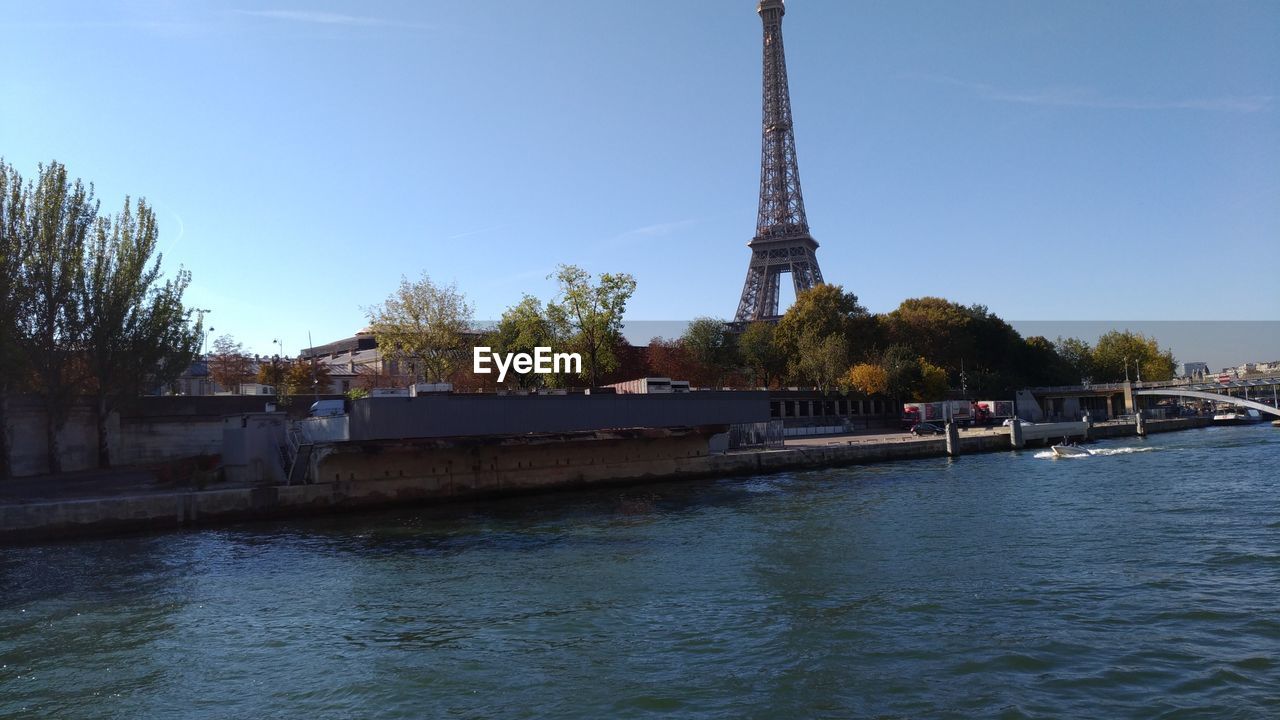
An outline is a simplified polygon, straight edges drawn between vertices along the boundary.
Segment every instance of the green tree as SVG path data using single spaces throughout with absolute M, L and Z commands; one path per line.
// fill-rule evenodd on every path
M 962 368 L 987 372 L 1006 376 L 1024 384 L 1039 372 L 1035 364 L 1040 359 L 1028 357 L 1026 341 L 1007 322 L 990 312 L 985 306 L 976 304 L 965 307 L 965 311 L 969 316 L 966 333 L 969 350 L 959 357 Z M 934 363 L 947 369 L 954 384 L 959 379 L 955 362 L 931 359 Z
M 1085 382 L 1091 381 L 1096 373 L 1093 362 L 1093 349 L 1088 343 L 1078 338 L 1065 338 L 1059 337 L 1054 344 L 1056 352 L 1070 370 L 1073 377 L 1072 383 Z
M 1123 380 L 1127 377 L 1132 380 L 1158 381 L 1171 379 L 1174 375 L 1177 363 L 1171 351 L 1160 347 L 1156 339 L 1140 333 L 1126 331 L 1112 331 L 1101 335 L 1091 355 L 1096 380 L 1100 382 L 1115 382 Z
M 749 324 L 738 338 L 738 346 L 742 361 L 752 373 L 757 384 L 764 387 L 769 387 L 772 380 L 781 378 L 787 371 L 787 355 L 785 349 L 780 346 L 775 336 L 775 324 L 765 321 L 757 321 Z
M 399 288 L 380 305 L 367 309 L 371 329 L 383 355 L 408 363 L 415 378 L 423 378 L 431 382 L 443 382 L 456 370 L 467 353 L 464 344 L 471 329 L 473 308 L 454 285 L 437 285 L 425 274 L 414 283 L 402 277 Z
M 920 379 L 918 384 L 914 391 L 914 400 L 922 402 L 933 402 L 945 399 L 950 387 L 946 370 L 922 358 L 919 359 Z
M 1020 371 L 1018 379 L 1021 385 L 1040 386 L 1069 385 L 1079 383 L 1081 378 L 1074 369 L 1058 352 L 1055 344 L 1043 336 L 1032 336 L 1024 340 L 1016 356 L 1016 363 Z
M 880 364 L 886 372 L 888 394 L 899 404 L 906 398 L 913 396 L 923 379 L 919 356 L 917 356 L 912 348 L 904 345 L 892 345 L 883 352 Z
M 8 429 L 8 400 L 24 371 L 18 340 L 20 333 L 19 318 L 26 304 L 26 289 L 21 280 L 23 259 L 26 253 L 25 216 L 28 202 L 27 191 L 22 178 L 16 170 L 0 159 L 0 481 L 11 478 L 11 452 Z
M 158 234 L 153 210 L 141 199 L 133 207 L 127 198 L 122 212 L 114 218 L 98 218 L 86 255 L 78 301 L 79 310 L 84 326 L 84 346 L 94 394 L 98 442 L 98 466 L 111 467 L 106 421 L 122 400 L 140 395 L 150 387 L 168 384 L 193 361 L 201 331 L 202 317 L 192 320 L 193 311 L 184 307 L 181 300 L 189 281 L 189 275 L 181 270 L 175 278 L 160 284 L 160 258 L 156 253 Z
M 572 349 L 580 353 L 583 359 L 583 376 L 593 387 L 598 384 L 600 377 L 617 367 L 618 359 L 615 348 L 621 336 L 622 321 L 626 305 L 636 288 L 636 282 L 630 274 L 600 274 L 596 284 L 592 284 L 590 274 L 577 266 L 561 265 L 552 277 L 559 283 L 558 299 L 547 304 L 547 315 L 556 326 L 566 328 Z
M 814 336 L 810 343 L 821 341 L 834 334 L 844 339 L 847 352 L 856 358 L 862 358 L 869 352 L 874 321 L 866 309 L 859 304 L 856 295 L 844 291 L 843 286 L 823 284 L 800 292 L 795 301 L 779 321 L 774 334 L 779 347 L 790 359 L 790 372 L 797 375 L 801 340 L 808 335 Z
M 536 347 L 559 348 L 564 334 L 563 329 L 552 321 L 537 298 L 525 294 L 520 302 L 506 310 L 494 329 L 488 336 L 488 341 L 496 353 L 533 353 Z M 521 388 L 533 388 L 543 386 L 561 386 L 565 380 L 557 375 L 546 375 L 534 373 L 508 373 L 508 382 L 514 383 Z
M 679 340 L 697 370 L 697 378 L 692 378 L 699 386 L 720 387 L 725 376 L 737 365 L 737 349 L 734 338 L 724 320 L 701 316 L 690 323 Z
M 976 343 L 970 328 L 975 315 L 966 307 L 937 297 L 923 297 L 905 300 L 885 317 L 890 342 L 911 348 L 918 357 L 922 357 L 942 367 L 959 369 L 962 359 L 967 358 L 972 367 Z
M 39 166 L 39 176 L 28 196 L 29 200 L 19 232 L 24 236 L 24 249 L 18 277 L 23 289 L 23 304 L 19 312 L 17 345 L 27 366 L 32 370 L 35 387 L 45 409 L 48 468 L 52 474 L 62 470 L 59 434 L 65 425 L 83 378 L 82 356 L 84 325 L 75 301 L 83 270 L 84 249 L 97 215 L 97 206 L 91 187 L 86 188 L 80 180 L 71 181 L 64 166 L 54 162 Z
M 841 382 L 849 367 L 849 352 L 848 343 L 843 335 L 836 333 L 821 336 L 816 333 L 808 333 L 800 339 L 797 356 L 794 361 L 794 373 L 805 381 L 810 382 L 824 394 L 836 388 Z

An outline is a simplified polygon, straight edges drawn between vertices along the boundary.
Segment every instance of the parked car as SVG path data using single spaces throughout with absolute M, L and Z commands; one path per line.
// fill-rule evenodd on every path
M 945 433 L 944 429 L 939 425 L 932 423 L 918 423 L 911 428 L 911 433 L 916 436 L 931 435 L 939 435 Z

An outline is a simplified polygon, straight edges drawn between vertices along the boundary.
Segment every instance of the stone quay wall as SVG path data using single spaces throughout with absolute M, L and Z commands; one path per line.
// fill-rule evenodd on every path
M 321 449 L 316 458 L 315 483 L 305 484 L 159 492 L 124 496 L 0 505 L 0 543 L 26 542 L 145 530 L 166 530 L 264 518 L 302 517 L 315 514 L 503 496 L 618 483 L 636 483 L 767 473 L 946 456 L 946 442 L 944 438 L 891 442 L 849 442 L 761 451 L 709 453 L 709 438 L 724 430 L 720 425 L 697 428 L 627 430 L 529 438 L 490 438 L 336 443 Z M 1010 440 L 1006 432 L 959 437 L 960 454 L 1010 451 Z M 1204 426 L 1197 418 L 1147 421 L 1148 432 L 1156 433 Z M 1119 437 L 1137 435 L 1133 424 L 1094 426 L 1094 437 Z

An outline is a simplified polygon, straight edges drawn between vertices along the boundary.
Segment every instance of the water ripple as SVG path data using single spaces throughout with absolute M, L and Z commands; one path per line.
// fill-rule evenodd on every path
M 1046 462 L 1034 451 L 521 498 L 507 501 L 5 551 L 0 562 L 0 718 L 277 717 L 656 717 L 1264 717 L 1273 715 L 1280 685 L 1280 519 L 1280 490 L 1273 481 L 1280 434 L 1268 427 L 1202 431 L 1094 444 L 1086 462 Z

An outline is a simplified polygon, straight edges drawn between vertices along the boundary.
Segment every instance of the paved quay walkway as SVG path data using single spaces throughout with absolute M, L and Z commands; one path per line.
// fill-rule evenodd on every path
M 819 447 L 833 445 L 896 443 L 925 442 L 945 437 L 941 435 L 914 436 L 910 432 L 879 429 L 838 435 L 829 435 L 798 438 L 787 438 L 785 447 Z M 960 429 L 960 438 L 971 437 L 1005 435 L 1009 434 L 1008 428 L 998 427 L 981 427 L 969 429 Z

